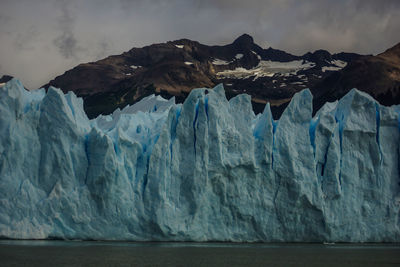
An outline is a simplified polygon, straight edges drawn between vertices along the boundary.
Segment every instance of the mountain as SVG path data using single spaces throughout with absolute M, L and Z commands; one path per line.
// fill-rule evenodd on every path
M 252 109 L 250 96 L 243 94 L 227 100 L 222 84 L 213 89 L 193 89 L 182 105 L 152 96 L 113 114 L 89 120 L 83 110 L 83 102 L 72 93 L 64 94 L 56 88 L 28 91 L 15 79 L 0 88 L 0 237 L 22 239 L 65 239 L 161 241 L 311 242 L 400 242 L 399 106 L 387 107 L 379 105 L 370 95 L 353 89 L 339 101 L 328 103 L 312 118 L 312 96 L 309 89 L 296 93 L 278 121 L 274 121 L 268 104 L 263 113 L 255 117 Z
M 13 79 L 13 77 L 8 75 L 3 75 L 0 79 L 0 84 L 6 83 L 12 79 Z
M 314 105 L 316 110 L 320 108 L 326 101 L 330 102 L 341 98 L 353 88 L 357 88 L 371 95 L 382 104 L 389 106 L 396 104 L 400 104 L 400 43 L 395 46 L 376 56 L 363 56 L 354 59 L 343 69 L 333 73 L 318 83 L 311 89 L 314 96 Z
M 230 44 L 222 46 L 208 46 L 187 39 L 183 39 L 160 44 L 155 44 L 141 48 L 134 48 L 120 55 L 116 55 L 94 62 L 81 64 L 59 76 L 43 87 L 47 88 L 51 85 L 60 88 L 65 92 L 72 91 L 84 99 L 84 108 L 90 118 L 94 118 L 100 114 L 108 114 L 119 108 L 135 103 L 144 97 L 153 94 L 159 94 L 167 99 L 174 95 L 178 103 L 182 103 L 192 89 L 199 87 L 212 87 L 220 83 L 224 84 L 228 98 L 244 93 L 251 94 L 253 109 L 258 113 L 264 109 L 265 103 L 269 102 L 274 115 L 278 117 L 295 93 L 305 88 L 312 88 L 323 79 L 340 70 L 353 60 L 362 57 L 358 54 L 346 53 L 331 54 L 323 49 L 299 57 L 273 48 L 264 49 L 256 44 L 251 36 L 244 34 Z

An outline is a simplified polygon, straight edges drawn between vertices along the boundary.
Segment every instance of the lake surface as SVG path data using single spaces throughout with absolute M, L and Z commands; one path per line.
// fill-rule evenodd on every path
M 28 241 L 0 240 L 0 266 L 187 266 L 191 267 L 202 266 L 332 266 L 400 266 L 400 244 L 375 244 L 359 245 L 337 244 L 245 244 L 219 243 L 163 243 L 113 242 L 79 241 Z

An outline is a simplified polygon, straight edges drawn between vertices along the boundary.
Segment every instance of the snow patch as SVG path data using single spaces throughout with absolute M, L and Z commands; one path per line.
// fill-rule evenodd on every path
M 326 66 L 322 67 L 322 72 L 331 71 L 337 71 L 347 66 L 347 62 L 339 60 L 333 60 L 329 63 L 333 64 L 330 66 Z
M 322 68 L 322 72 L 331 71 L 337 71 L 342 69 L 341 67 L 333 66 L 323 66 Z
M 183 49 L 184 47 L 184 45 L 180 45 L 176 44 L 175 46 L 180 49 Z
M 343 67 L 347 66 L 347 62 L 339 60 L 335 60 L 331 61 L 332 64 L 337 66 L 338 67 L 345 68 Z
M 232 62 L 229 62 L 225 60 L 215 58 L 212 62 L 213 65 L 228 65 Z
M 299 71 L 309 69 L 315 66 L 315 63 L 310 62 L 301 60 L 294 61 L 287 62 L 267 61 L 260 61 L 258 65 L 251 69 L 247 69 L 240 67 L 233 70 L 227 70 L 216 73 L 219 78 L 244 79 L 254 77 L 254 81 L 255 80 L 261 77 L 272 77 L 276 74 L 287 76 L 294 75 Z
M 252 53 L 256 55 L 259 60 L 261 60 L 261 56 L 256 53 L 255 51 L 251 51 Z
M 235 58 L 239 60 L 240 59 L 243 57 L 243 54 L 239 53 L 240 54 L 236 54 L 235 57 Z

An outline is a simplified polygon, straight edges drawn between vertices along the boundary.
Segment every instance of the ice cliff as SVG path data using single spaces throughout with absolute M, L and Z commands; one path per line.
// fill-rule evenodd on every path
M 72 93 L 64 94 L 58 89 L 26 91 L 18 80 L 14 79 L 0 88 L 0 236 L 8 238 L 56 238 L 77 239 L 199 241 L 296 241 L 363 242 L 400 241 L 400 228 L 399 107 L 383 107 L 365 93 L 353 90 L 337 103 L 328 103 L 312 117 L 312 96 L 307 89 L 295 95 L 279 121 L 273 121 L 268 104 L 262 114 L 255 116 L 252 110 L 250 95 L 240 95 L 228 101 L 221 85 L 211 89 L 194 89 L 182 106 L 152 95 L 140 103 L 90 121 L 83 111 L 83 102 Z

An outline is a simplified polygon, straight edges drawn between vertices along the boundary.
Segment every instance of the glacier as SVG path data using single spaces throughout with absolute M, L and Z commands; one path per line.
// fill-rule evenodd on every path
M 89 120 L 83 109 L 83 101 L 72 93 L 63 94 L 61 90 L 54 88 L 27 91 L 16 78 L 0 87 L 0 237 L 18 239 L 43 239 L 50 238 L 96 240 L 278 242 L 400 242 L 400 179 L 399 156 L 400 106 L 384 107 L 368 95 L 354 89 L 339 101 L 328 103 L 312 116 L 312 94 L 306 89 L 296 94 L 278 121 L 273 120 L 268 103 L 263 113 L 256 116 L 253 112 L 249 95 L 239 95 L 227 101 L 222 84 L 210 89 L 194 89 L 183 104 L 153 96 L 108 115 Z

